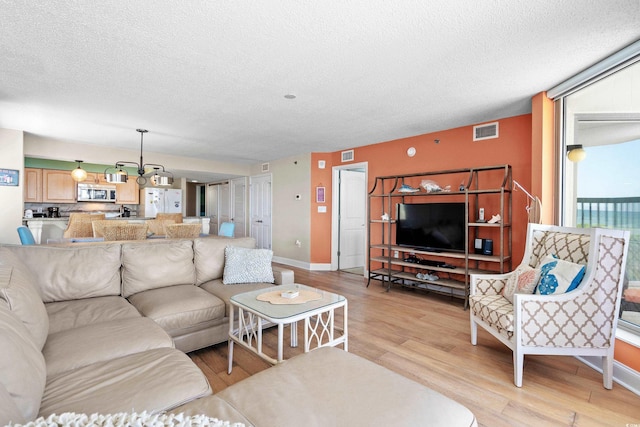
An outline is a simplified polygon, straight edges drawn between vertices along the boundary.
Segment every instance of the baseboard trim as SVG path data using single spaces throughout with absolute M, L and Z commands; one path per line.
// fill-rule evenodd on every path
M 613 381 L 629 390 L 640 397 L 640 373 L 619 362 L 614 360 L 613 369 Z M 602 373 L 602 357 L 596 356 L 578 356 L 576 358 L 595 370 Z
M 328 264 L 323 263 L 319 264 L 320 263 L 318 263 L 311 264 L 310 269 L 310 270 L 315 271 L 331 271 L 331 265 L 330 263 Z
M 310 265 L 309 263 L 297 260 L 286 258 L 281 257 L 273 256 L 272 261 L 276 263 L 282 264 L 299 268 L 303 269 L 310 270 Z

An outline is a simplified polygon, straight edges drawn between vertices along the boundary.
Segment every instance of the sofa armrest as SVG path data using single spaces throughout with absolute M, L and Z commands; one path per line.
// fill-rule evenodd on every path
M 273 266 L 274 283 L 277 285 L 285 285 L 294 283 L 294 271 L 283 267 Z

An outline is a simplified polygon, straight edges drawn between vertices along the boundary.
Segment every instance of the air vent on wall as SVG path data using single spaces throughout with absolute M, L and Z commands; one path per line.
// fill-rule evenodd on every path
M 482 140 L 498 138 L 499 130 L 499 122 L 494 122 L 492 123 L 484 124 L 482 125 L 474 126 L 473 131 L 473 141 L 478 141 Z
M 269 163 L 263 163 L 262 166 L 262 170 L 263 174 L 265 172 L 269 172 Z
M 354 150 L 347 150 L 349 151 L 345 151 L 341 152 L 341 156 L 342 162 L 346 162 L 353 161 L 354 159 Z

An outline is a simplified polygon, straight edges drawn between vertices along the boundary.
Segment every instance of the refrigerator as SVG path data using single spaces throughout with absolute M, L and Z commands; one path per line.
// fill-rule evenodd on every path
M 138 213 L 138 216 L 149 218 L 155 218 L 158 213 L 182 213 L 182 189 L 164 189 L 149 187 L 151 188 L 144 188 L 140 190 L 140 207 L 143 211 Z

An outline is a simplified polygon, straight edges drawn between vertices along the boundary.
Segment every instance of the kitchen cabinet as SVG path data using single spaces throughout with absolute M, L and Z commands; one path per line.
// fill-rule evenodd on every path
M 104 173 L 98 173 L 88 172 L 87 174 L 87 178 L 83 181 L 81 182 L 91 184 L 113 185 L 107 182 L 104 176 Z
M 139 198 L 140 194 L 139 190 L 139 186 L 134 178 L 130 177 L 126 183 L 116 185 L 116 204 L 139 204 Z
M 42 172 L 42 182 L 43 192 L 42 203 L 76 203 L 77 195 L 77 187 L 76 183 L 71 176 L 70 171 L 59 170 L 43 169 Z
M 43 199 L 42 173 L 42 169 L 32 168 L 24 168 L 24 203 L 42 203 Z

